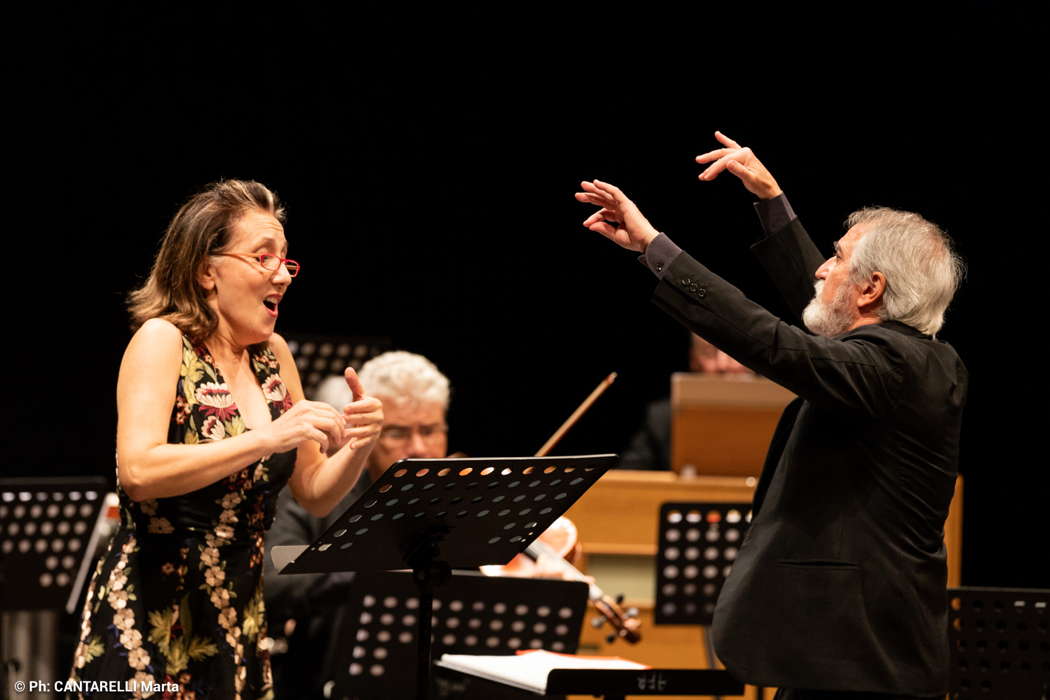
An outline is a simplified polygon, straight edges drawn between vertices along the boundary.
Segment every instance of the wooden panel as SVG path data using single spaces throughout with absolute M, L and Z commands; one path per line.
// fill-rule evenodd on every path
M 750 502 L 758 479 L 751 477 L 707 477 L 681 478 L 674 473 L 630 470 L 614 470 L 606 473 L 567 513 L 578 529 L 585 554 L 614 554 L 656 556 L 657 518 L 660 505 L 667 501 Z M 954 494 L 945 528 L 945 542 L 948 553 L 949 585 L 958 585 L 961 566 L 963 482 L 961 475 L 957 480 Z
M 767 379 L 745 375 L 714 375 L 677 372 L 672 378 L 671 460 L 674 470 L 704 475 L 758 476 L 771 438 L 782 410 L 794 397 L 793 393 Z
M 782 410 L 747 410 L 695 408 L 687 408 L 674 412 L 672 419 L 672 463 L 677 471 L 707 475 L 714 474 L 732 476 L 759 476 L 768 446 Z
M 660 504 L 671 501 L 750 502 L 757 479 L 750 477 L 703 477 L 684 479 L 671 472 L 658 472 L 627 470 L 608 471 L 566 514 L 576 525 L 586 553 L 647 555 L 655 557 L 657 537 L 657 518 Z
M 953 498 L 945 525 L 945 544 L 947 552 L 948 584 L 949 588 L 961 586 L 962 521 L 963 513 L 963 479 L 960 475 L 956 480 Z

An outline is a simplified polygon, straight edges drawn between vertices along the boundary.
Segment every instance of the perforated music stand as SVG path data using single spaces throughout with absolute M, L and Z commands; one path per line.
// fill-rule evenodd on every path
M 707 630 L 712 622 L 716 601 L 750 525 L 751 503 L 671 502 L 660 505 L 654 620 L 654 624 L 700 625 L 703 629 L 704 646 L 709 669 L 716 668 L 715 653 Z
M 406 460 L 396 463 L 313 544 L 301 547 L 273 547 L 273 557 L 281 574 L 411 569 L 418 588 L 420 609 L 427 610 L 432 604 L 434 587 L 447 579 L 451 569 L 475 569 L 486 564 L 506 564 L 579 499 L 619 458 L 613 454 L 583 456 Z M 424 699 L 429 695 L 431 668 L 431 615 L 418 615 L 417 698 Z
M 391 345 L 389 339 L 380 337 L 363 337 L 333 336 L 295 333 L 286 335 L 288 345 L 300 374 L 305 395 L 312 398 L 321 382 L 330 375 L 342 375 L 347 365 L 359 371 L 364 362 L 389 349 Z
M 950 692 L 952 699 L 963 700 L 970 698 L 1047 698 L 1050 691 L 1050 590 L 962 587 L 948 589 L 949 610 Z
M 92 562 L 87 558 L 95 549 L 107 489 L 106 480 L 100 477 L 73 478 L 22 478 L 0 479 L 0 697 L 8 697 L 8 650 L 3 648 L 3 617 L 6 610 L 55 610 L 64 608 L 71 614 L 74 610 Z
M 79 477 L 75 478 L 20 478 L 0 480 L 0 608 L 14 610 L 64 609 L 72 614 L 91 563 L 86 557 L 95 549 L 92 539 L 96 532 L 107 490 L 106 480 L 101 477 Z
M 698 625 L 707 626 L 711 625 L 716 600 L 750 525 L 751 507 L 750 503 L 720 503 L 673 502 L 661 504 L 660 512 L 654 624 Z
M 524 649 L 544 649 L 566 653 L 575 653 L 588 600 L 588 588 L 584 582 L 484 576 L 478 573 L 458 573 L 439 589 L 433 602 L 433 652 L 437 658 L 443 653 L 511 654 Z M 414 689 L 411 677 L 398 676 L 396 670 L 409 667 L 416 655 L 416 629 L 420 612 L 418 588 L 409 573 L 385 572 L 356 575 L 339 632 L 339 639 L 326 666 L 332 675 L 327 698 L 409 697 Z

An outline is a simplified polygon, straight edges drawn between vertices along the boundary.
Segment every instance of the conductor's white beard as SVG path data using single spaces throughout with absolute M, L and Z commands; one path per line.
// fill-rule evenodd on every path
M 841 284 L 830 304 L 825 304 L 820 300 L 825 280 L 818 280 L 815 284 L 815 296 L 805 308 L 802 316 L 805 326 L 815 334 L 827 337 L 837 336 L 849 330 L 855 319 L 850 307 L 848 298 L 849 284 Z

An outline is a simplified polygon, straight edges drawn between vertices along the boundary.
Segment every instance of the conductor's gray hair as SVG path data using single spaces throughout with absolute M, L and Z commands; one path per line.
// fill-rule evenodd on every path
M 399 406 L 426 403 L 436 403 L 447 411 L 450 395 L 450 384 L 446 376 L 441 373 L 433 363 L 421 355 L 403 351 L 389 351 L 376 356 L 363 365 L 359 374 L 363 387 L 367 393 Z
M 846 229 L 863 224 L 866 231 L 852 251 L 850 281 L 855 284 L 866 282 L 876 270 L 885 276 L 886 286 L 881 305 L 876 312 L 881 320 L 896 320 L 929 335 L 935 335 L 943 325 L 945 312 L 961 281 L 965 270 L 962 260 L 955 252 L 950 238 L 941 228 L 917 214 L 884 207 L 870 207 L 853 212 L 846 220 Z

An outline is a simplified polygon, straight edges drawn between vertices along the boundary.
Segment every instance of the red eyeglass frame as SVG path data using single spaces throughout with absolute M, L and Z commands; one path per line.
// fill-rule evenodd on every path
M 265 270 L 276 273 L 280 269 L 281 265 L 284 265 L 290 277 L 295 278 L 301 270 L 301 264 L 293 259 L 285 258 L 273 254 L 265 253 L 239 253 L 225 252 L 223 253 L 214 253 L 211 255 L 220 256 L 224 256 L 250 259 L 258 264 Z M 259 258 L 277 258 L 279 262 L 278 266 L 273 269 L 268 268 Z M 290 262 L 294 267 L 288 267 Z

